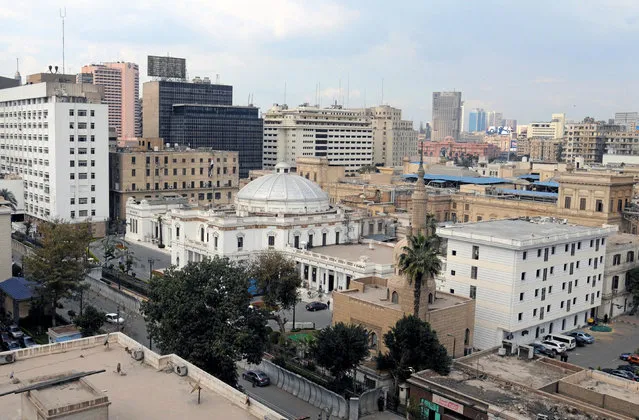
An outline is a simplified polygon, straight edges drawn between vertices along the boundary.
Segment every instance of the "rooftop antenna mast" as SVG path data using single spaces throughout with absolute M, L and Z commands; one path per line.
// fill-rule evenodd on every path
M 285 80 L 284 89 L 284 105 L 288 104 L 287 103 L 287 84 Z
M 63 59 L 62 72 L 64 75 L 65 71 L 65 19 L 67 14 L 66 13 L 66 6 L 64 9 L 60 9 L 60 12 L 59 12 L 62 23 L 62 61 Z
M 383 105 L 384 103 L 384 78 L 382 78 L 381 91 L 381 104 L 379 105 Z

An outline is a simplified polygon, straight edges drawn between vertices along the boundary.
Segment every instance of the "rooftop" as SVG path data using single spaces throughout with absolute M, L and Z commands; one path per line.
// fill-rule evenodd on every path
M 4 281 L 0 282 L 0 290 L 9 296 L 13 299 L 18 301 L 31 299 L 34 295 L 36 283 L 27 280 L 23 277 L 11 277 Z
M 617 231 L 617 227 L 590 227 L 568 224 L 561 220 L 546 217 L 544 218 L 492 220 L 473 223 L 456 224 L 438 228 L 437 233 L 441 236 L 451 239 L 456 239 L 475 242 L 486 242 L 493 246 L 524 247 L 537 246 L 541 244 L 575 240 L 586 237 L 605 236 Z
M 373 245 L 373 249 L 370 248 L 368 244 L 358 244 L 334 245 L 312 248 L 312 252 L 333 257 L 336 257 L 353 261 L 359 261 L 361 257 L 366 257 L 371 262 L 377 264 L 385 264 L 383 265 L 393 264 L 393 254 L 394 246 L 377 243 Z
M 123 419 L 159 418 L 166 419 L 211 419 L 214 412 L 216 418 L 235 419 L 277 418 L 277 414 L 255 401 L 251 401 L 250 408 L 244 405 L 245 395 L 174 355 L 159 356 L 119 332 L 105 336 L 99 336 L 16 351 L 16 363 L 0 366 L 0 393 L 22 388 L 34 379 L 68 373 L 72 371 L 88 371 L 105 369 L 106 372 L 87 377 L 88 382 L 107 397 L 111 403 L 109 408 L 110 418 Z M 40 392 L 52 405 L 69 404 L 80 398 L 90 397 L 84 388 L 78 389 L 68 386 L 55 386 Z M 0 411 L 3 419 L 21 419 L 21 395 L 10 394 L 0 398 Z M 139 347 L 144 351 L 144 360 L 140 362 L 133 359 L 128 352 Z M 187 366 L 188 376 L 179 376 L 171 369 L 174 364 Z M 198 392 L 192 393 L 193 383 L 201 386 L 201 404 L 197 404 Z M 9 378 L 10 371 L 14 376 L 19 382 L 14 384 Z M 115 372 L 119 363 L 122 373 Z M 103 346 L 106 338 L 110 346 Z
M 436 180 L 446 181 L 451 182 L 455 182 L 463 184 L 491 185 L 492 184 L 507 184 L 510 182 L 502 178 L 486 177 L 455 176 L 450 175 L 436 174 L 425 174 L 424 179 L 426 182 Z M 417 174 L 406 174 L 401 176 L 405 179 L 417 180 Z

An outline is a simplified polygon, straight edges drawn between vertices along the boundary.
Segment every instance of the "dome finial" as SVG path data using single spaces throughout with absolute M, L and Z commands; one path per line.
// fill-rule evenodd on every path
M 291 165 L 285 162 L 279 162 L 275 167 L 275 173 L 290 173 L 291 171 Z

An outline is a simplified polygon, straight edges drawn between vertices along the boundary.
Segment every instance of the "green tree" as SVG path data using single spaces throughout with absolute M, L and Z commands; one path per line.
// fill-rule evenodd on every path
M 329 326 L 320 331 L 313 342 L 311 352 L 318 365 L 324 367 L 330 371 L 337 381 L 341 380 L 346 372 L 355 368 L 360 364 L 369 353 L 368 332 L 360 325 L 347 325 L 340 322 L 333 326 Z
M 86 223 L 72 224 L 60 221 L 39 223 L 39 229 L 42 247 L 35 248 L 33 254 L 25 256 L 23 260 L 23 265 L 26 277 L 38 283 L 39 294 L 56 309 L 59 299 L 70 297 L 72 293 L 78 290 L 82 281 L 90 269 L 90 265 L 87 259 L 87 249 L 92 237 L 90 224 Z M 52 310 L 52 325 L 55 325 L 55 310 Z
M 104 323 L 105 319 L 105 313 L 98 310 L 93 306 L 89 305 L 84 309 L 83 314 L 77 316 L 74 320 L 75 325 L 79 328 L 82 333 L 83 337 L 93 336 L 97 334 Z
M 438 255 L 439 249 L 439 241 L 435 235 L 427 237 L 421 234 L 408 237 L 408 246 L 403 246 L 399 261 L 399 267 L 407 276 L 409 283 L 413 285 L 414 291 L 414 316 L 419 317 L 419 311 L 422 285 L 426 277 L 433 277 L 441 270 L 441 262 Z
M 197 263 L 191 263 L 179 271 L 175 266 L 166 271 L 164 277 L 154 276 L 150 281 L 149 300 L 142 305 L 149 334 L 164 353 L 175 353 L 230 385 L 237 384 L 236 361 L 245 358 L 251 363 L 259 363 L 267 344 L 268 332 L 266 326 L 266 319 L 261 311 L 250 308 L 250 297 L 248 292 L 249 270 L 245 265 L 225 258 L 216 257 Z
M 388 351 L 377 359 L 379 368 L 390 371 L 397 385 L 410 377 L 411 373 L 426 369 L 432 369 L 440 374 L 447 375 L 450 371 L 451 359 L 448 355 L 446 349 L 440 344 L 435 331 L 433 331 L 428 323 L 412 315 L 398 320 L 396 324 L 383 338 Z
M 9 190 L 5 188 L 6 189 L 0 189 L 0 195 L 4 200 L 8 202 L 11 209 L 15 211 L 17 208 L 17 200 L 14 194 Z
M 251 274 L 257 281 L 258 288 L 264 291 L 263 299 L 269 313 L 269 317 L 277 322 L 282 337 L 284 337 L 285 331 L 285 325 L 287 321 L 282 312 L 276 310 L 294 310 L 296 303 L 299 301 L 298 290 L 301 284 L 301 280 L 299 272 L 294 261 L 278 251 L 269 250 L 258 255 L 254 264 Z
M 365 165 L 361 167 L 360 168 L 358 171 L 360 174 L 371 173 L 375 173 L 377 172 L 377 168 L 375 165 L 371 164 L 367 165 Z
M 639 307 L 639 268 L 635 268 L 628 271 L 628 284 L 626 288 L 631 294 L 633 298 L 633 311 L 636 311 L 637 307 Z

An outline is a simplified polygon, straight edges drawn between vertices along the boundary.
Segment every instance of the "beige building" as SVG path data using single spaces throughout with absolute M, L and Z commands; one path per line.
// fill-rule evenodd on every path
M 613 318 L 629 311 L 632 307 L 633 303 L 633 299 L 632 295 L 628 289 L 629 275 L 629 271 L 639 267 L 639 237 L 635 234 L 617 234 L 609 237 L 606 249 L 604 268 L 604 279 L 602 289 L 602 300 L 597 312 L 598 318 Z
M 517 146 L 517 156 L 528 156 L 530 161 L 541 162 L 546 162 L 553 163 L 557 162 L 557 157 L 561 156 L 561 150 L 563 146 L 563 142 L 561 139 L 539 138 L 527 138 L 519 138 Z
M 191 203 L 203 206 L 212 206 L 232 204 L 239 188 L 239 161 L 237 152 L 221 151 L 206 149 L 171 148 L 163 146 L 162 139 L 140 139 L 138 147 L 117 148 L 109 153 L 110 169 L 110 216 L 112 220 L 126 220 L 125 204 L 129 197 L 137 200 L 175 197 L 188 199 Z
M 371 119 L 373 130 L 373 163 L 389 167 L 395 167 L 402 166 L 404 156 L 411 156 L 415 154 L 418 148 L 417 133 L 413 128 L 413 121 L 402 120 L 402 110 L 386 105 L 381 105 L 365 109 L 366 116 Z
M 619 132 L 609 132 L 605 134 L 606 153 L 610 155 L 622 155 L 625 156 L 619 159 L 623 162 L 627 156 L 639 156 L 639 131 L 635 131 L 627 132 L 621 131 Z
M 583 158 L 585 164 L 601 163 L 606 145 L 605 128 L 602 124 L 594 122 L 582 122 L 576 123 L 572 122 L 565 125 L 563 158 L 566 162 L 574 162 L 579 158 Z
M 564 127 L 566 123 L 566 118 L 564 113 L 557 113 L 552 115 L 552 119 L 548 122 L 533 122 L 528 124 L 526 134 L 528 138 L 535 138 L 558 139 L 563 137 L 564 133 Z

